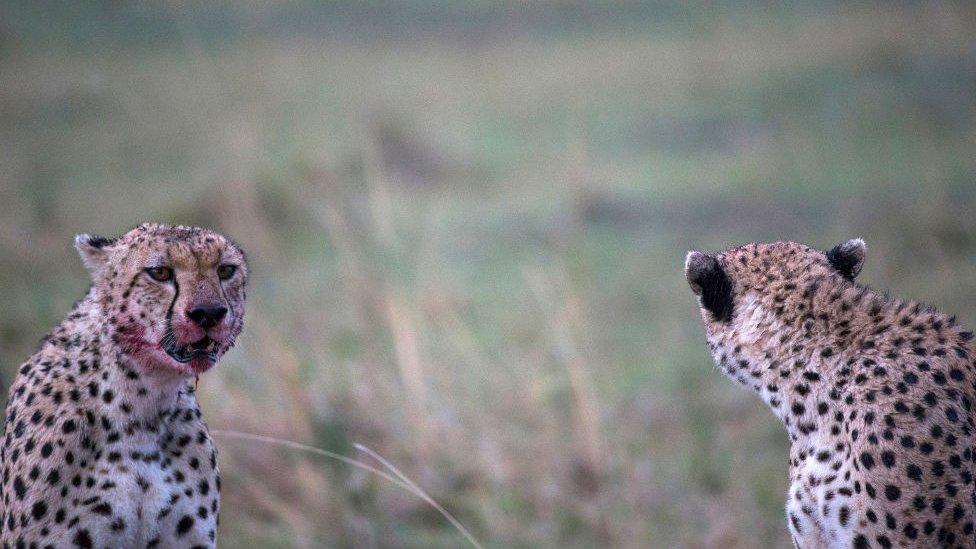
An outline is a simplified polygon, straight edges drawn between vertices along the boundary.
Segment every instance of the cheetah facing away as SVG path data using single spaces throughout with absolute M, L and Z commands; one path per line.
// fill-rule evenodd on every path
M 690 251 L 685 268 L 687 280 L 699 300 L 708 347 L 717 365 L 727 376 L 758 393 L 786 427 L 790 440 L 790 483 L 786 505 L 787 524 L 797 547 L 974 547 L 974 411 L 976 375 L 971 333 L 956 325 L 955 319 L 914 303 L 888 298 L 853 282 L 865 259 L 866 246 L 857 238 L 824 252 L 791 242 L 745 245 L 714 255 Z
M 210 368 L 232 346 L 243 324 L 247 268 L 242 250 L 218 233 L 192 227 L 145 224 L 114 240 L 80 234 L 74 242 L 93 280 L 91 288 L 60 325 L 44 338 L 37 352 L 21 366 L 9 392 L 0 462 L 2 474 L 0 537 L 4 547 L 215 547 L 220 482 L 215 451 L 197 403 L 192 379 Z

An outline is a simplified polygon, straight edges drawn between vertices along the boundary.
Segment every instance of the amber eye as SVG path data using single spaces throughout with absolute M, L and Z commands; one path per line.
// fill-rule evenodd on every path
M 173 276 L 173 271 L 170 267 L 161 266 L 157 267 L 146 268 L 146 271 L 151 278 L 159 282 L 165 282 L 171 280 Z
M 230 278 L 235 274 L 237 267 L 234 265 L 225 264 L 221 265 L 217 269 L 217 275 L 220 280 L 226 280 Z

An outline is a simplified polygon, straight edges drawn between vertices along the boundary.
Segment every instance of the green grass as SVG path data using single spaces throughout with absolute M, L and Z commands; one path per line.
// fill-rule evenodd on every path
M 201 402 L 213 427 L 286 437 L 348 455 L 360 441 L 389 459 L 458 517 L 488 547 L 580 546 L 785 546 L 786 434 L 759 401 L 719 375 L 706 354 L 694 300 L 680 273 L 685 252 L 755 240 L 794 239 L 825 247 L 855 235 L 871 247 L 863 281 L 956 312 L 965 323 L 976 324 L 976 221 L 976 59 L 972 56 L 973 14 L 962 8 L 804 6 L 620 4 L 615 11 L 531 4 L 513 10 L 500 3 L 367 2 L 216 9 L 190 3 L 185 12 L 132 4 L 108 11 L 62 5 L 45 19 L 37 6 L 14 3 L 0 9 L 0 315 L 4 382 L 85 289 L 86 277 L 70 242 L 79 231 L 114 234 L 147 219 L 214 226 L 240 241 L 254 264 L 247 326 L 238 346 L 201 384 Z M 221 444 L 225 491 L 220 537 L 227 546 L 458 546 L 462 538 L 422 501 L 360 472 L 279 449 Z

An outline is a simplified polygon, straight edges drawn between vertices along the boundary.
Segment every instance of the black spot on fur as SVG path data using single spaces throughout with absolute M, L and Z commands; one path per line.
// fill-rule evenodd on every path
M 179 537 L 187 533 L 192 527 L 194 523 L 194 518 L 188 515 L 184 515 L 180 520 L 177 525 L 176 533 Z
M 37 501 L 32 507 L 31 513 L 34 519 L 40 519 L 46 514 L 47 510 L 47 504 L 43 501 Z
M 78 531 L 74 537 L 73 542 L 75 546 L 85 548 L 89 548 L 93 547 L 93 543 L 92 539 L 88 530 L 84 529 Z

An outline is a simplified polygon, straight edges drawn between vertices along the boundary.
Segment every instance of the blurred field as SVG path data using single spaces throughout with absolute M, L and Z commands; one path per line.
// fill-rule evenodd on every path
M 793 239 L 825 247 L 861 235 L 871 247 L 862 281 L 958 313 L 964 324 L 976 325 L 976 11 L 966 3 L 822 4 L 774 8 L 760 2 L 592 4 L 418 1 L 311 4 L 103 2 L 89 5 L 4 2 L 0 7 L 0 349 L 4 385 L 43 335 L 85 291 L 87 277 L 70 244 L 75 232 L 118 233 L 145 220 L 208 225 L 228 233 L 248 249 L 253 270 L 247 326 L 238 347 L 201 384 L 201 401 L 210 426 L 283 437 L 366 460 L 351 445 L 360 441 L 395 463 L 490 547 L 768 547 L 788 544 L 782 512 L 788 444 L 783 429 L 755 397 L 735 387 L 714 369 L 704 347 L 697 309 L 681 275 L 684 252 L 755 240 Z M 225 481 L 220 540 L 226 547 L 459 547 L 464 541 L 432 508 L 396 487 L 343 465 L 252 443 L 218 440 Z

